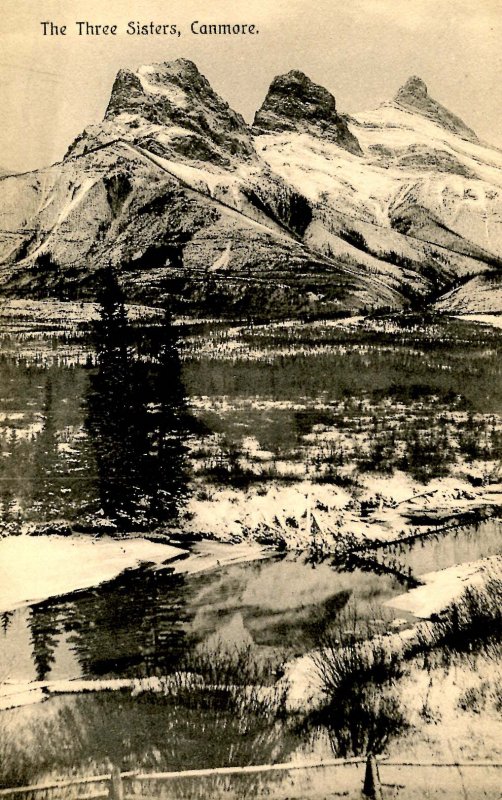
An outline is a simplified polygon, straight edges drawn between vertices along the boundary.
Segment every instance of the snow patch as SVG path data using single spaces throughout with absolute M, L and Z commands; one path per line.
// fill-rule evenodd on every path
M 456 318 L 464 321 L 471 322 L 476 322 L 481 324 L 488 325 L 498 328 L 502 328 L 502 315 L 492 314 L 461 314 L 453 316 Z
M 157 82 L 162 78 L 162 74 L 152 66 L 143 66 L 138 69 L 137 74 L 143 89 L 148 94 L 153 94 L 163 96 L 172 104 L 180 108 L 185 109 L 188 104 L 186 96 L 184 92 L 172 84 L 161 83 Z
M 64 205 L 55 224 L 60 225 L 80 203 L 86 195 L 98 181 L 98 178 L 94 177 L 89 177 L 84 179 L 81 186 L 79 186 L 71 200 Z
M 209 269 L 209 271 L 213 271 L 225 269 L 229 266 L 230 260 L 230 255 L 232 246 L 232 242 L 228 242 L 223 253 L 212 265 Z
M 443 570 L 425 574 L 420 577 L 425 584 L 389 600 L 384 604 L 389 607 L 409 612 L 417 617 L 428 618 L 442 611 L 453 602 L 459 598 L 467 587 L 482 586 L 491 570 L 501 565 L 501 559 L 498 555 L 488 558 L 453 566 Z

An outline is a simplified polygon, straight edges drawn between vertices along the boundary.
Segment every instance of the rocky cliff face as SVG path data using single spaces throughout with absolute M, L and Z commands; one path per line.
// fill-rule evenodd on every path
M 288 73 L 277 77 L 273 80 L 263 104 L 256 114 L 254 120 L 254 128 L 257 133 L 273 133 L 292 132 L 307 133 L 324 138 L 353 153 L 359 154 L 362 152 L 356 137 L 351 133 L 344 119 L 337 113 L 335 97 L 324 88 L 314 83 L 301 71 L 291 71 Z
M 230 166 L 233 157 L 248 159 L 255 157 L 250 131 L 243 118 L 229 107 L 212 88 L 193 62 L 185 59 L 179 59 L 173 62 L 141 66 L 136 72 L 121 69 L 115 79 L 103 123 L 86 130 L 70 149 L 69 154 L 81 154 L 85 149 L 120 136 L 154 150 L 161 155 L 205 161 L 225 167 Z
M 395 103 L 404 108 L 424 116 L 448 130 L 472 142 L 479 142 L 475 132 L 466 125 L 462 120 L 429 96 L 427 85 L 420 77 L 412 76 L 406 82 L 398 91 L 395 97 Z

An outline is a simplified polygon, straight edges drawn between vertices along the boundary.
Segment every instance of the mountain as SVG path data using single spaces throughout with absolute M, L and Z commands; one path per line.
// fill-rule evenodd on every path
M 324 88 L 312 82 L 304 73 L 291 70 L 288 74 L 276 77 L 273 81 L 261 107 L 256 113 L 254 120 L 255 133 L 277 133 L 290 132 L 303 133 L 321 137 L 338 145 L 342 148 L 354 154 L 362 154 L 357 138 L 351 133 L 344 118 L 337 113 L 335 98 Z
M 62 162 L 27 174 L 0 178 L 0 288 L 10 296 L 94 297 L 99 269 L 113 264 L 131 300 L 155 303 L 168 296 L 176 309 L 189 313 L 278 316 L 301 313 L 332 314 L 428 304 L 469 278 L 498 270 L 502 246 L 502 153 L 481 143 L 461 120 L 430 98 L 424 82 L 410 77 L 393 100 L 370 112 L 349 116 L 338 113 L 335 96 L 297 70 L 275 77 L 251 127 L 215 92 L 193 62 L 181 59 L 118 72 L 103 121 L 87 128 L 72 142 Z
M 395 98 L 395 104 L 407 110 L 420 114 L 452 132 L 471 142 L 478 143 L 478 139 L 475 133 L 462 120 L 429 96 L 427 87 L 424 81 L 416 76 L 411 76 L 398 91 Z
M 69 155 L 82 153 L 87 141 L 104 143 L 119 131 L 122 136 L 141 145 L 151 145 L 155 143 L 162 155 L 206 161 L 226 167 L 230 165 L 231 155 L 251 159 L 255 154 L 249 129 L 241 116 L 235 112 L 214 92 L 206 78 L 202 76 L 193 62 L 185 59 L 180 59 L 174 62 L 140 67 L 135 73 L 128 70 L 120 70 L 115 80 L 103 123 L 95 128 L 89 128 L 73 144 L 68 151 Z

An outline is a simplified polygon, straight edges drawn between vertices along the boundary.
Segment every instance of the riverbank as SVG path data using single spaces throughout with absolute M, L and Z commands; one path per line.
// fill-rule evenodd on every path
M 280 545 L 286 549 L 301 550 L 313 547 L 328 554 L 370 544 L 399 542 L 482 520 L 502 513 L 502 482 L 476 487 L 464 480 L 453 477 L 432 480 L 426 485 L 418 483 L 403 473 L 397 472 L 390 476 L 372 476 L 360 474 L 356 488 L 302 480 L 292 483 L 271 481 L 242 489 L 198 484 L 189 500 L 182 531 L 224 541 L 237 541 L 249 538 Z
M 124 537 L 116 539 L 109 536 L 92 537 L 84 535 L 60 536 L 37 536 L 22 535 L 0 538 L 0 613 L 55 597 L 97 586 L 111 580 L 125 571 L 136 569 L 142 566 L 155 570 L 168 569 L 172 572 L 190 574 L 214 569 L 218 566 L 263 558 L 269 554 L 265 548 L 254 542 L 231 545 L 217 542 L 199 542 L 189 550 L 163 542 L 159 543 L 142 537 Z

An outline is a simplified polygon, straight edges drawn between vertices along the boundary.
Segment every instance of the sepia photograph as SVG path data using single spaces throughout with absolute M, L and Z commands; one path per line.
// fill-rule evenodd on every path
M 0 561 L 0 800 L 502 800 L 502 0 L 140 0 L 3 0 L 0 21 Z

